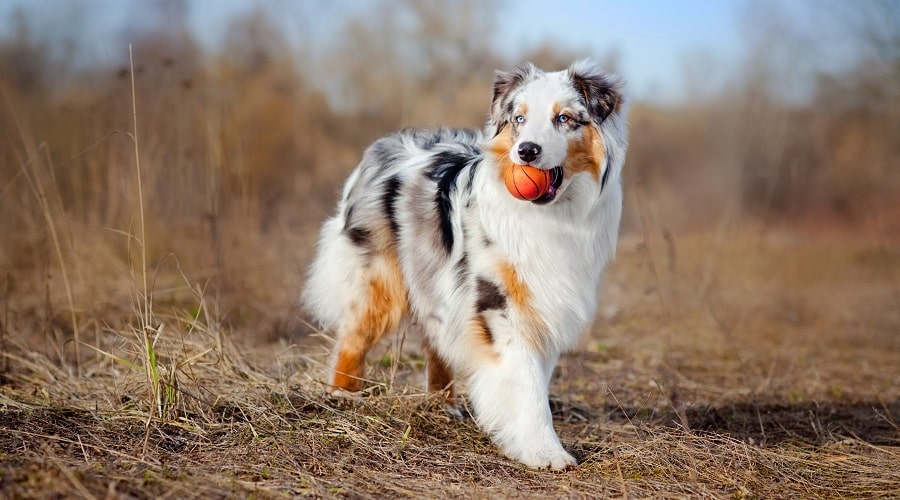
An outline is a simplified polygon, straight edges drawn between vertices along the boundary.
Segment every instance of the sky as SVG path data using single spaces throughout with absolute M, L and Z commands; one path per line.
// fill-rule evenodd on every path
M 525 0 L 508 4 L 510 23 L 505 27 L 519 46 L 535 45 L 543 40 L 555 40 L 580 52 L 602 55 L 611 50 L 619 51 L 622 76 L 629 82 L 633 92 L 644 99 L 674 97 L 679 93 L 685 58 L 701 55 L 718 65 L 736 59 L 741 49 L 738 16 L 745 2 L 738 0 L 681 0 L 673 1 L 631 0 L 607 1 L 575 0 L 560 2 Z
M 739 58 L 742 45 L 740 17 L 747 11 L 747 0 L 564 0 L 556 1 L 524 0 L 505 0 L 500 5 L 493 42 L 510 60 L 548 41 L 580 56 L 603 59 L 612 51 L 617 52 L 620 72 L 634 96 L 640 99 L 666 101 L 683 97 L 685 60 L 717 69 L 704 76 L 713 80 L 727 73 L 728 65 Z M 189 24 L 198 38 L 208 45 L 219 43 L 225 37 L 229 20 L 260 7 L 272 13 L 288 33 L 311 30 L 327 34 L 338 30 L 346 16 L 357 15 L 374 4 L 363 0 L 345 0 L 341 2 L 321 0 L 188 0 Z M 77 22 L 86 26 L 83 42 L 98 59 L 117 60 L 113 55 L 121 52 L 122 35 L 133 21 L 134 4 L 142 0 L 84 0 L 77 2 L 62 0 L 0 0 L 0 37 L 12 29 L 11 14 L 16 7 L 25 6 L 45 19 L 36 29 L 46 26 L 49 31 L 58 22 Z M 314 20 L 306 16 L 311 10 L 319 13 Z M 316 36 L 314 40 L 328 38 Z

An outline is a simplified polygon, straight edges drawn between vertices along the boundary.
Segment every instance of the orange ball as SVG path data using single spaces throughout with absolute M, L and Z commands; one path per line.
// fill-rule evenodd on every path
M 511 163 L 505 173 L 505 185 L 510 194 L 516 198 L 523 200 L 531 201 L 537 199 L 546 194 L 551 185 L 551 176 L 550 171 L 528 166 Z

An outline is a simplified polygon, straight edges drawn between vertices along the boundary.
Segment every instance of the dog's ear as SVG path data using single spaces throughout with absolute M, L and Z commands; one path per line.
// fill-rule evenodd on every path
M 534 65 L 529 62 L 518 66 L 511 72 L 496 71 L 493 86 L 493 93 L 492 97 L 490 119 L 495 131 L 498 133 L 502 130 L 513 111 L 513 102 L 512 97 L 516 89 L 520 88 L 524 83 L 532 79 L 536 74 L 538 70 Z
M 600 124 L 613 113 L 618 111 L 623 103 L 620 88 L 620 83 L 603 72 L 595 65 L 588 61 L 578 61 L 569 68 L 569 76 L 577 92 L 584 98 L 585 104 L 595 123 Z

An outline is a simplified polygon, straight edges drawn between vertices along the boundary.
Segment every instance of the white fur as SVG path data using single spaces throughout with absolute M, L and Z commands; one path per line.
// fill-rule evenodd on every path
M 438 358 L 466 379 L 477 422 L 506 455 L 531 467 L 561 469 L 576 464 L 554 432 L 548 401 L 549 380 L 561 352 L 573 347 L 596 313 L 598 285 L 607 262 L 614 256 L 622 202 L 620 175 L 627 145 L 625 114 L 618 85 L 589 62 L 579 62 L 563 72 L 545 73 L 527 64 L 513 73 L 497 73 L 491 117 L 484 134 L 449 130 L 401 132 L 373 143 L 345 186 L 337 214 L 325 222 L 303 297 L 308 309 L 337 335 L 336 359 L 359 343 L 359 327 L 368 312 L 386 307 L 368 292 L 372 282 L 391 281 L 398 264 L 409 303 L 391 304 L 421 325 Z M 571 142 L 587 132 L 581 126 L 593 127 L 602 139 L 605 157 L 598 159 L 605 186 L 596 173 L 566 171 L 554 199 L 541 205 L 511 197 L 501 180 L 499 160 L 487 152 L 501 132 L 515 133 L 508 158 L 518 164 L 517 145 L 524 141 L 540 144 L 543 152 L 531 165 L 547 169 L 566 164 Z M 579 127 L 556 126 L 554 108 L 562 108 L 587 120 Z M 524 104 L 525 122 L 512 126 L 511 121 Z M 578 78 L 590 80 L 595 86 L 585 91 L 576 84 Z M 485 293 L 491 283 L 500 294 Z M 375 342 L 386 332 L 371 332 Z M 517 280 L 510 286 L 510 268 Z M 333 393 L 347 389 L 335 385 Z

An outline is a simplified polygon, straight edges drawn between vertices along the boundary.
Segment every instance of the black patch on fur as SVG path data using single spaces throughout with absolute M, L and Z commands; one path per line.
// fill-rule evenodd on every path
M 473 162 L 469 172 L 468 183 L 466 187 L 466 192 L 471 193 L 474 182 L 475 175 L 478 168 L 481 162 L 481 150 L 477 148 L 473 148 L 473 155 L 480 157 Z
M 576 116 L 571 117 L 571 122 L 578 126 L 585 126 L 590 124 L 590 120 L 589 119 L 585 117 L 586 116 L 580 113 Z
M 602 123 L 617 107 L 621 98 L 620 94 L 613 83 L 602 75 L 584 75 L 572 72 L 571 79 L 574 89 L 585 99 L 585 105 L 595 122 L 598 124 Z
M 601 181 L 601 194 L 607 183 L 609 175 L 612 165 L 612 157 L 607 148 L 606 153 L 606 167 L 602 176 Z
M 506 297 L 495 283 L 481 277 L 478 277 L 476 283 L 477 293 L 476 308 L 476 312 L 481 313 L 487 310 L 502 309 L 506 308 Z
M 508 124 L 504 121 L 499 124 L 496 128 L 493 138 L 497 137 L 504 130 Z
M 518 88 L 527 81 L 535 76 L 538 70 L 531 63 L 527 63 L 517 66 L 512 72 L 495 72 L 491 105 L 491 119 L 497 131 L 501 130 L 505 124 L 506 120 L 512 115 L 514 109 L 514 105 L 510 97 L 514 90 Z
M 389 178 L 385 183 L 385 189 L 381 197 L 382 206 L 394 239 L 396 240 L 399 230 L 399 224 L 396 217 L 396 203 L 402 183 L 399 177 L 395 175 Z
M 452 222 L 452 202 L 451 197 L 457 185 L 457 178 L 462 169 L 467 166 L 471 156 L 459 152 L 443 151 L 435 154 L 432 165 L 427 174 L 429 178 L 437 183 L 437 190 L 435 196 L 435 202 L 440 221 L 441 239 L 444 248 L 448 254 L 452 252 L 454 241 Z
M 367 250 L 371 242 L 372 234 L 370 230 L 355 223 L 354 219 L 355 205 L 351 204 L 347 207 L 344 219 L 343 234 L 347 236 L 354 245 Z
M 345 213 L 344 220 L 344 229 L 345 231 L 351 226 L 354 210 L 354 205 L 350 204 L 347 208 Z
M 371 242 L 372 233 L 368 229 L 361 227 L 345 227 L 344 232 L 353 244 L 361 248 L 368 248 Z
M 464 253 L 456 263 L 454 269 L 456 273 L 457 282 L 457 286 L 460 287 L 464 286 L 469 276 L 468 254 Z

